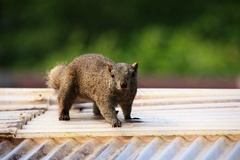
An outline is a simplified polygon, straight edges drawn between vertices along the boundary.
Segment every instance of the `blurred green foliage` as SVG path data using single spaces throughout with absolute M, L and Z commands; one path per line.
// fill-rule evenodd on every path
M 232 77 L 240 75 L 240 2 L 231 0 L 225 1 L 208 1 L 186 0 L 179 1 L 175 0 L 163 1 L 154 0 L 150 1 L 144 0 L 119 1 L 105 0 L 71 0 L 67 1 L 39 0 L 26 0 L 22 1 L 12 0 L 1 0 L 0 9 L 0 69 L 45 71 L 51 68 L 58 63 L 63 62 L 69 62 L 74 58 L 82 54 L 89 53 L 100 53 L 112 59 L 117 62 L 123 62 L 132 63 L 136 61 L 139 62 L 141 74 L 153 74 L 167 76 L 177 75 L 190 76 L 228 76 Z

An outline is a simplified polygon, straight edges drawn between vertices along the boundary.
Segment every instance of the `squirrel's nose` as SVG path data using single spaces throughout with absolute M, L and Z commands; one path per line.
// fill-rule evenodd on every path
M 121 84 L 121 88 L 125 89 L 126 87 L 127 89 L 127 84 L 128 83 L 124 82 Z

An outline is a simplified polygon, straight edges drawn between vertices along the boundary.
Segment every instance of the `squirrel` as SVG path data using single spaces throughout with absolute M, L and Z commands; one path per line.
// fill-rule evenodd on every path
M 66 65 L 59 65 L 55 67 L 49 72 L 48 76 L 47 85 L 52 88 L 58 90 L 58 95 L 57 99 L 59 108 L 59 120 L 65 121 L 70 120 L 69 111 L 76 97 L 81 97 L 90 99 L 94 102 L 93 109 L 93 113 L 96 115 L 101 115 L 114 127 L 121 127 L 121 121 L 117 117 L 117 113 L 115 108 L 118 104 L 121 107 L 125 120 L 132 119 L 131 116 L 132 104 L 136 94 L 137 90 L 137 78 L 138 62 L 132 64 L 132 65 L 125 63 L 116 63 L 109 59 L 99 54 L 86 54 L 78 57 L 73 60 L 70 64 Z

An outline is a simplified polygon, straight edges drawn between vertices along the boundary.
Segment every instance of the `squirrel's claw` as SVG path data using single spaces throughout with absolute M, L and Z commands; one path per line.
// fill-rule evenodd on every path
M 120 122 L 117 118 L 117 120 L 115 120 L 111 123 L 112 125 L 112 127 L 121 127 L 121 120 Z
M 137 117 L 133 117 L 135 118 L 130 118 L 133 119 L 141 119 Z
M 132 118 L 131 116 L 125 116 L 125 120 L 126 120 L 139 119 L 141 118 L 136 117 Z
M 140 118 L 136 117 L 132 118 L 128 119 L 130 118 L 124 120 L 127 122 L 130 123 L 142 123 L 143 122 Z
M 67 114 L 62 114 L 59 116 L 59 120 L 62 121 L 69 121 L 70 120 L 70 116 Z

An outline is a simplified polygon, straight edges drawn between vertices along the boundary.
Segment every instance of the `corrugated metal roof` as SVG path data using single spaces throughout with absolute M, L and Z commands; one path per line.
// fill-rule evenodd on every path
M 232 139 L 225 136 L 215 137 L 195 136 L 193 137 L 171 136 L 172 137 L 164 136 L 146 137 L 142 136 L 140 137 L 92 137 L 69 138 L 39 139 L 22 139 L 17 142 L 13 140 L 5 140 L 0 143 L 0 158 L 5 159 L 68 159 L 72 160 L 79 159 L 113 159 L 120 160 L 131 159 L 144 160 L 149 159 L 168 160 L 172 159 L 193 160 L 203 159 L 204 160 L 224 159 L 233 160 L 239 160 L 240 154 L 240 140 L 235 138 Z
M 48 109 L 49 103 L 49 98 L 52 94 L 51 90 L 39 89 L 35 90 L 31 89 L 0 89 L 0 138 L 3 137 L 12 137 L 16 135 L 17 131 L 17 130 L 22 129 L 22 126 L 25 125 L 34 118 L 41 115 L 42 114 Z
M 138 106 L 133 109 L 133 116 L 142 118 L 134 123 L 125 122 L 120 111 L 118 117 L 124 122 L 122 128 L 113 128 L 102 118 L 93 116 L 92 109 L 85 108 L 81 111 L 77 110 L 72 110 L 70 113 L 71 117 L 71 121 L 58 121 L 57 105 L 51 105 L 48 110 L 42 115 L 29 122 L 27 125 L 17 132 L 16 137 L 20 138 L 39 137 L 46 136 L 50 137 L 87 136 L 106 136 L 110 135 L 115 136 L 130 136 L 141 135 L 145 136 L 158 135 L 202 135 L 209 134 L 211 135 L 240 134 L 240 104 L 235 102 L 217 105 L 215 104 L 200 104 L 178 105 L 165 105 L 160 107 L 152 106 Z
M 112 128 L 103 118 L 93 116 L 91 107 L 92 103 L 75 104 L 74 109 L 70 111 L 71 121 L 58 121 L 56 99 L 53 89 L 0 89 L 0 138 L 0 158 L 5 159 L 185 159 L 239 159 L 240 155 L 240 90 L 236 89 L 169 89 L 139 89 L 133 107 L 132 116 L 142 118 L 133 123 L 123 122 L 122 128 Z M 120 108 L 119 110 L 118 117 L 124 121 Z

